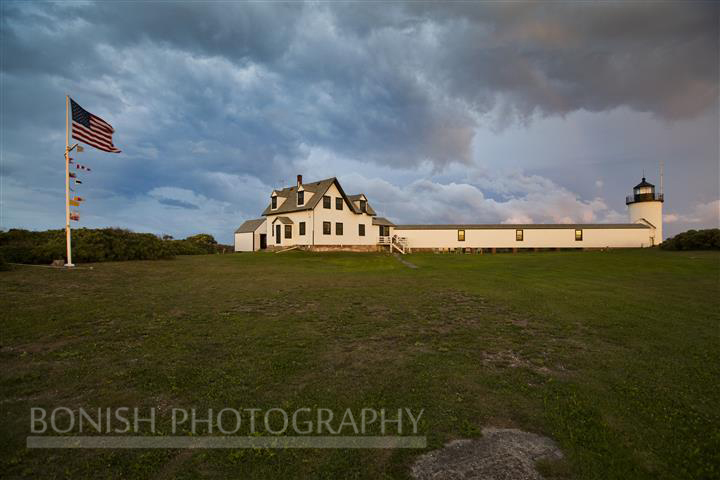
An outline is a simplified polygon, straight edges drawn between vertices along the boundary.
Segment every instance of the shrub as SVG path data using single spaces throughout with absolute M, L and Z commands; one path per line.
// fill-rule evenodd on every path
M 196 235 L 184 240 L 164 240 L 150 233 L 137 233 L 124 229 L 116 228 L 94 229 L 81 228 L 72 231 L 73 262 L 90 262 L 167 259 L 177 255 L 189 255 L 215 253 L 217 244 L 211 235 L 204 234 Z M 65 230 L 49 230 L 40 232 L 17 229 L 13 229 L 6 232 L 0 232 L 0 256 L 9 262 L 19 263 L 48 264 L 54 260 L 65 258 Z
M 720 229 L 715 229 L 693 230 L 688 230 L 662 242 L 661 248 L 668 250 L 720 250 Z

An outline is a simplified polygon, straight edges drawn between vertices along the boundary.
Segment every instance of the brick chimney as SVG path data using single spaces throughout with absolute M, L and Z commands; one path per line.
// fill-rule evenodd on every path
M 297 187 L 299 188 L 302 184 L 302 175 L 297 175 Z

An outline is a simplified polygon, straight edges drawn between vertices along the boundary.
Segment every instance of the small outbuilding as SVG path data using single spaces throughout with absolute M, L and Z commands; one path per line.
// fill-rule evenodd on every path
M 258 219 L 245 221 L 235 232 L 234 245 L 235 252 L 248 252 L 267 249 L 266 218 Z

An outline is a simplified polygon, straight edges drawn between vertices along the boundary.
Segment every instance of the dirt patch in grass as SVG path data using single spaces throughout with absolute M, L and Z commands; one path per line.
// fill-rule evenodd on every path
M 464 439 L 452 441 L 441 449 L 424 454 L 413 464 L 411 472 L 413 478 L 420 480 L 441 478 L 445 479 L 522 480 L 542 480 L 543 477 L 537 467 L 538 462 L 542 462 L 544 471 L 548 470 L 547 465 L 561 461 L 564 455 L 551 439 L 535 434 L 514 429 L 483 428 L 483 437 L 476 439 Z
M 505 351 L 491 352 L 483 352 L 483 364 L 487 366 L 503 368 L 526 368 L 543 375 L 556 374 L 562 374 L 564 369 L 559 365 L 552 369 L 542 365 L 538 365 L 528 360 L 517 353 L 510 350 Z
M 459 320 L 465 324 L 472 323 L 477 323 L 490 317 L 500 317 L 506 322 L 526 329 L 530 323 L 530 318 L 526 315 L 521 315 L 507 306 L 491 302 L 480 296 L 474 295 L 458 290 L 447 290 L 445 291 L 439 291 L 432 300 L 432 305 L 436 305 L 442 308 L 454 325 Z

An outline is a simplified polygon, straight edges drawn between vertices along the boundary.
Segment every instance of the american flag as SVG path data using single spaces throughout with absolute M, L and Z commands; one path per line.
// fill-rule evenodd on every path
M 72 137 L 94 147 L 107 152 L 116 153 L 122 152 L 114 146 L 112 140 L 112 134 L 115 132 L 111 125 L 106 122 L 99 117 L 88 112 L 76 103 L 74 100 L 70 99 L 72 112 Z

